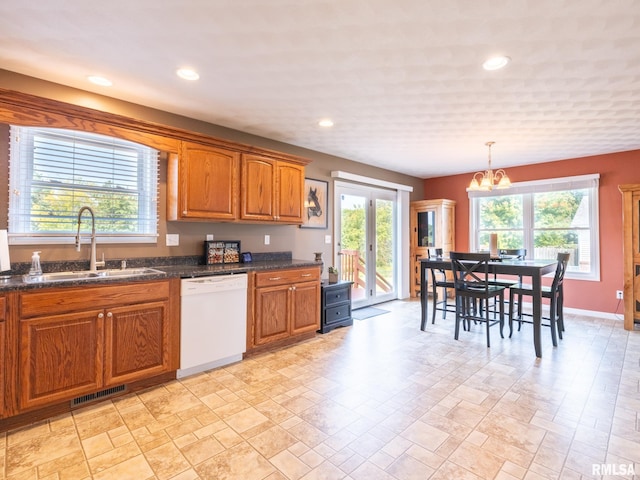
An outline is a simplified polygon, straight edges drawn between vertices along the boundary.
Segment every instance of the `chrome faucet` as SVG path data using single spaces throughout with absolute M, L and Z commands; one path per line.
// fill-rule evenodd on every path
M 105 266 L 104 253 L 101 261 L 96 261 L 96 239 L 95 220 L 95 216 L 93 210 L 88 206 L 84 206 L 79 209 L 77 224 L 78 222 L 78 228 L 76 238 L 76 251 L 80 251 L 81 242 L 80 241 L 80 234 L 81 218 L 84 211 L 88 211 L 91 215 L 92 221 L 91 244 L 90 263 L 90 271 L 96 271 L 98 266 L 103 267 Z

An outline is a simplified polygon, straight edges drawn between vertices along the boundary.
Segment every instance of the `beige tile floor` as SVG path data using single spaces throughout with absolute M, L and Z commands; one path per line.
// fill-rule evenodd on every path
M 593 471 L 620 474 L 603 478 L 633 478 L 626 473 L 633 468 L 640 476 L 640 332 L 625 332 L 620 321 L 568 315 L 566 337 L 556 349 L 551 346 L 548 329 L 543 330 L 543 359 L 534 357 L 530 328 L 526 326 L 511 339 L 500 339 L 496 327 L 492 328 L 492 347 L 487 350 L 481 325 L 454 341 L 452 320 L 439 320 L 425 332 L 419 331 L 419 304 L 415 301 L 396 301 L 381 305 L 391 313 L 361 321 L 295 346 L 134 394 L 80 409 L 70 414 L 0 435 L 2 477 L 13 480 L 32 479 L 306 479 L 400 480 L 425 479 L 513 479 L 598 478 Z

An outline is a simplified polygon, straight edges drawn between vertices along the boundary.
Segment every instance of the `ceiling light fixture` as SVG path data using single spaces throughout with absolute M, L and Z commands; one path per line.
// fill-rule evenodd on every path
M 329 128 L 327 127 L 331 127 L 335 124 L 334 123 L 332 120 L 328 119 L 323 119 L 318 122 L 318 124 L 319 126 Z
M 497 56 L 487 59 L 482 65 L 484 69 L 489 71 L 496 70 L 500 69 L 506 66 L 510 61 L 510 57 L 506 56 Z
M 181 78 L 187 80 L 194 81 L 199 79 L 200 78 L 198 73 L 194 70 L 187 68 L 181 68 L 176 71 L 176 74 Z
M 511 185 L 511 181 L 504 170 L 500 169 L 494 172 L 491 167 L 491 146 L 496 142 L 490 141 L 485 144 L 488 148 L 488 169 L 483 172 L 479 172 L 475 173 L 469 186 L 466 191 L 490 191 L 494 188 L 500 189 L 509 188 Z
M 112 82 L 108 79 L 104 77 L 95 75 L 91 75 L 86 78 L 90 81 L 90 82 L 100 86 L 112 86 Z

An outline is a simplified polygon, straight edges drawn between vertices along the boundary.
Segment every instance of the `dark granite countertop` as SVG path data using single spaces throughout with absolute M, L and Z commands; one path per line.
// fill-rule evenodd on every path
M 108 278 L 100 277 L 57 282 L 46 282 L 28 283 L 23 280 L 23 266 L 19 266 L 4 278 L 0 280 L 0 292 L 5 292 L 17 290 L 72 287 L 82 285 L 100 285 L 117 284 L 129 282 L 156 280 L 167 278 L 189 278 L 206 276 L 245 273 L 254 271 L 306 267 L 319 265 L 314 260 L 300 260 L 292 259 L 289 252 L 253 256 L 255 260 L 249 263 L 244 263 L 205 265 L 200 263 L 201 257 L 175 257 L 136 259 L 127 261 L 127 268 L 149 267 L 159 271 L 159 273 L 130 276 L 123 278 Z M 43 271 L 47 272 L 76 271 L 87 270 L 86 265 L 75 262 L 58 262 L 49 264 L 43 263 Z M 107 261 L 107 268 L 117 268 L 121 260 Z

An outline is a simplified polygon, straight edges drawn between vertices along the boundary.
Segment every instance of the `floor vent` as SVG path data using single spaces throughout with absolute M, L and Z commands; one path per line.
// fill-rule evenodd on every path
M 71 407 L 75 407 L 81 405 L 97 400 L 99 400 L 112 395 L 126 391 L 126 385 L 121 385 L 94 393 L 75 398 L 76 399 L 71 400 Z

